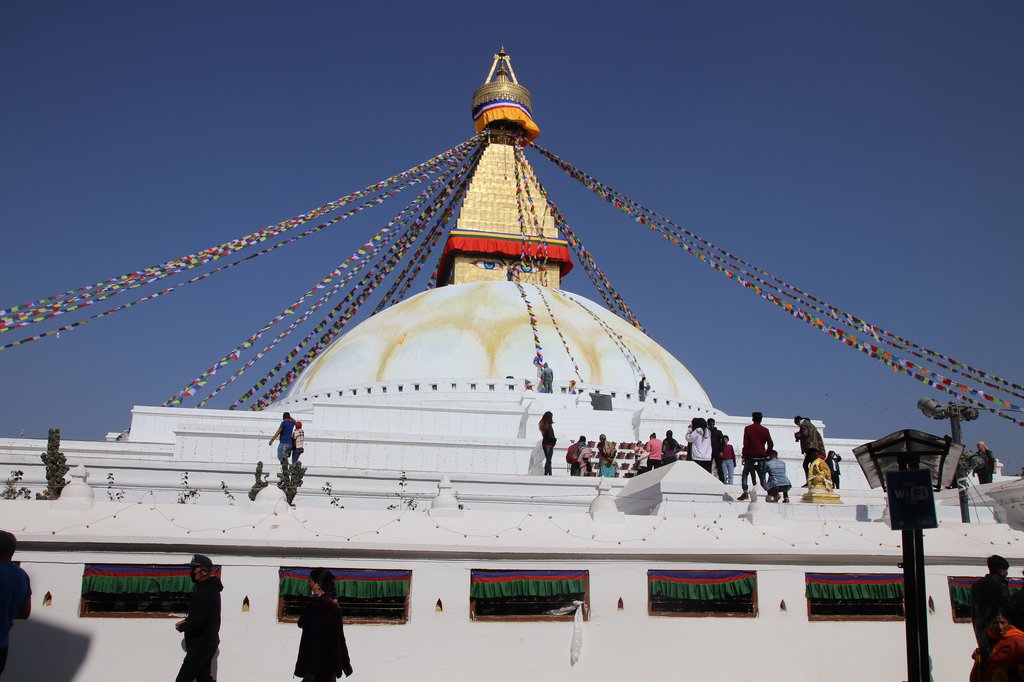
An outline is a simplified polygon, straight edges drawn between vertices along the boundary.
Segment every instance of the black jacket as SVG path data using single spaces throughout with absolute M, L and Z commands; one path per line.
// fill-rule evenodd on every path
M 724 449 L 723 432 L 716 428 L 710 429 L 710 436 L 712 452 L 712 456 L 716 457 L 720 456 Z
M 198 642 L 219 642 L 219 631 L 221 620 L 221 593 L 223 586 L 218 577 L 213 576 L 198 584 L 191 597 L 188 615 L 180 628 L 187 643 Z
M 332 675 L 337 678 L 344 674 L 350 675 L 352 670 L 344 634 L 340 607 L 331 599 L 326 597 L 312 598 L 297 622 L 302 631 L 294 673 L 298 677 Z
M 976 635 L 980 635 L 999 611 L 1003 611 L 1009 616 L 1012 612 L 1011 599 L 1007 583 L 997 575 L 989 574 L 974 583 L 971 588 L 971 614 L 972 622 Z

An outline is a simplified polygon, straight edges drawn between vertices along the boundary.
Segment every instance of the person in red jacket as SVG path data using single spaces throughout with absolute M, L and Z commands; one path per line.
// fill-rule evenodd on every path
M 747 478 L 749 474 L 752 483 L 756 483 L 755 476 L 759 479 L 762 486 L 766 488 L 766 463 L 767 453 L 774 448 L 774 444 L 767 428 L 761 425 L 763 417 L 762 412 L 752 412 L 752 424 L 745 427 L 741 455 L 743 467 L 741 475 L 741 484 L 743 492 L 738 501 L 749 500 Z
M 986 629 L 986 633 L 990 640 L 994 642 L 987 664 L 983 666 L 983 662 L 979 650 L 974 651 L 975 665 L 970 676 L 971 682 L 999 682 L 1024 679 L 1024 633 L 1013 626 L 1004 611 L 999 611 Z

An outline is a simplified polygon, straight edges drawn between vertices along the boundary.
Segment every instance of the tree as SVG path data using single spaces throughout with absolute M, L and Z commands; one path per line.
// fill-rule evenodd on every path
M 40 456 L 46 468 L 47 487 L 45 491 L 36 495 L 37 500 L 55 500 L 59 498 L 63 489 L 67 484 L 64 478 L 69 469 L 65 455 L 60 450 L 60 430 L 56 428 L 50 428 L 48 434 L 47 451 Z
M 302 485 L 306 468 L 298 461 L 290 465 L 286 459 L 281 461 L 282 467 L 282 471 L 279 477 L 278 487 L 285 493 L 287 501 L 289 505 L 293 502 L 298 490 Z
M 268 483 L 266 479 L 269 474 L 264 474 L 262 461 L 258 461 L 255 473 L 255 482 L 248 495 L 250 500 L 255 501 L 257 495 L 263 488 L 267 487 Z

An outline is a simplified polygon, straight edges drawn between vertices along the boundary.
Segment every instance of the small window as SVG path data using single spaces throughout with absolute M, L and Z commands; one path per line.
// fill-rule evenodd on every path
M 753 617 L 757 615 L 757 594 L 756 573 L 751 571 L 672 571 L 650 570 L 648 574 L 649 616 L 726 616 Z
M 345 624 L 400 624 L 408 621 L 408 605 L 411 577 L 410 570 L 336 569 L 328 568 L 335 577 L 335 591 Z M 311 568 L 288 567 L 279 569 L 279 597 L 278 618 L 279 622 L 295 622 L 302 613 L 310 600 L 308 581 Z
M 573 619 L 577 608 L 582 607 L 584 620 L 589 620 L 589 571 L 514 571 L 473 569 L 471 573 L 470 600 L 470 619 L 478 621 L 569 621 Z
M 815 621 L 832 620 L 902 620 L 905 614 L 903 580 L 902 574 L 839 574 L 805 573 L 809 620 Z
M 83 573 L 80 617 L 183 617 L 187 612 L 190 599 L 195 587 L 191 579 L 191 568 L 187 565 L 109 565 L 87 564 Z M 219 577 L 221 568 L 215 565 L 212 574 Z
M 971 623 L 971 586 L 982 577 L 954 577 L 950 576 L 948 580 L 949 595 L 952 608 L 953 621 L 957 623 Z M 1011 595 L 1024 588 L 1024 579 L 1010 578 L 1008 584 Z

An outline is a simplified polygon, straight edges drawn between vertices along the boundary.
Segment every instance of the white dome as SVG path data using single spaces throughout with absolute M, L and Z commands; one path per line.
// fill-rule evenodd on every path
M 366 383 L 438 378 L 467 379 L 498 379 L 511 376 L 536 382 L 534 340 L 527 308 L 514 282 L 482 282 L 446 286 L 423 292 L 364 321 L 328 347 L 297 379 L 288 397 L 299 398 Z M 634 392 L 640 378 L 634 364 L 645 373 L 655 394 L 711 408 L 707 394 L 686 367 L 648 336 L 592 301 L 572 293 L 526 284 L 522 285 L 534 312 L 543 357 L 553 370 L 556 382 L 578 380 L 570 352 L 578 365 L 582 385 L 601 385 Z

